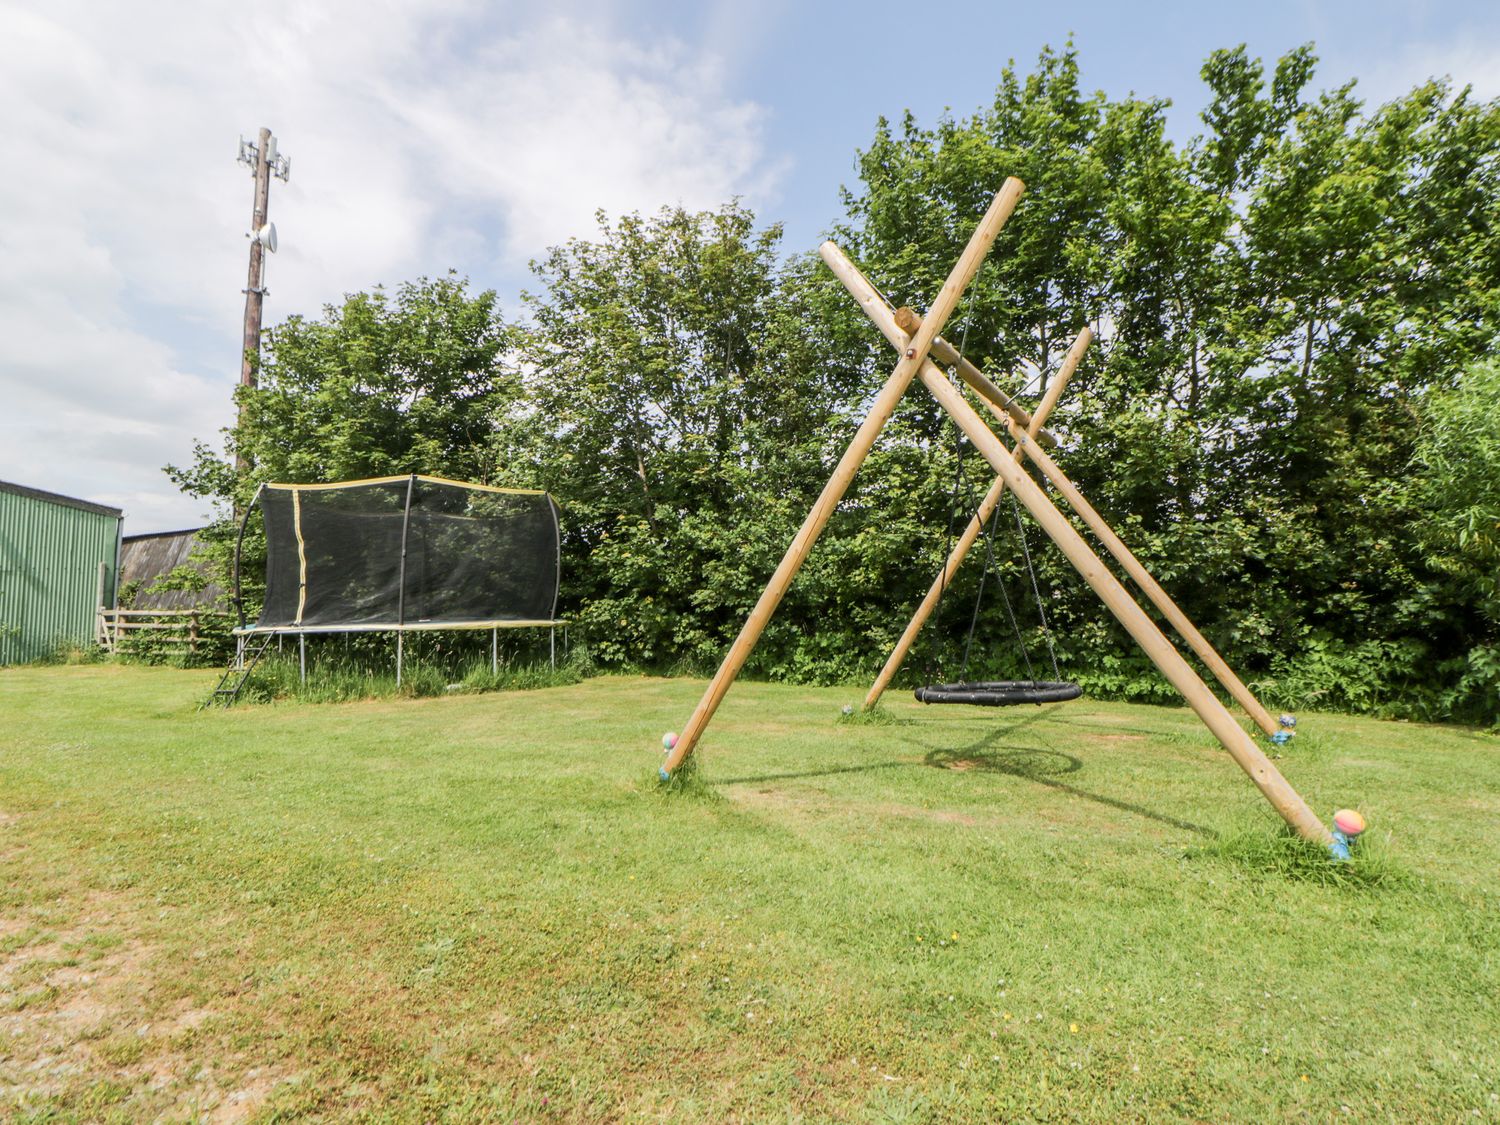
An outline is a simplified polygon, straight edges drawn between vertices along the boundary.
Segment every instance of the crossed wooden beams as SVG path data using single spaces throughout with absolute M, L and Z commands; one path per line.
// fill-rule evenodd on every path
M 939 336 L 1025 190 L 1021 181 L 1010 177 L 997 193 L 925 317 L 895 311 L 836 245 L 825 241 L 819 253 L 901 356 L 756 604 L 661 769 L 666 779 L 694 749 L 784 595 L 911 380 L 919 379 L 998 474 L 986 500 L 991 509 L 1008 487 L 1287 823 L 1308 840 L 1327 845 L 1332 837 L 1299 795 L 1021 465 L 1022 455 L 1035 465 L 1238 702 L 1268 735 L 1277 729 L 1268 714 L 1040 446 L 1050 438 L 1041 425 L 1088 345 L 1090 334 L 1086 328 L 1072 348 L 1047 397 L 1031 417 Z M 953 364 L 1014 442 L 1017 450 L 1010 450 L 928 356 Z M 927 614 L 920 608 L 866 701 L 871 706 L 897 669 Z M 961 562 L 962 554 L 948 560 L 928 596 L 933 601 Z M 988 513 L 981 509 L 969 526 L 976 536 Z

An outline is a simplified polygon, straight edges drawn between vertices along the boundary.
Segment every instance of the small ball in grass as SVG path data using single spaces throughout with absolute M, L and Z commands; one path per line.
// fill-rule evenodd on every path
M 1362 833 L 1366 827 L 1365 819 L 1358 811 L 1347 809 L 1337 811 L 1334 815 L 1334 826 L 1347 837 L 1353 837 Z
M 852 705 L 847 704 L 842 707 L 842 714 L 845 716 L 851 716 L 853 713 L 853 709 Z
M 675 746 L 679 736 L 674 732 L 666 732 L 662 738 L 662 744 L 664 751 L 671 751 Z

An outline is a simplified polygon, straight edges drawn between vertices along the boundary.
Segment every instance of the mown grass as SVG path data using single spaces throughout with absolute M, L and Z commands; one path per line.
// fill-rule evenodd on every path
M 94 665 L 0 672 L 1 938 L 0 1114 L 20 1120 L 133 1120 L 222 1112 L 236 1098 L 265 1119 L 821 1121 L 1495 1119 L 1500 1112 L 1499 738 L 1463 730 L 1309 715 L 1279 764 L 1319 812 L 1356 805 L 1373 824 L 1359 862 L 1336 870 L 1286 836 L 1254 790 L 1187 711 L 1088 702 L 994 713 L 892 701 L 882 722 L 843 720 L 856 691 L 738 684 L 710 729 L 696 779 L 679 795 L 655 786 L 661 733 L 686 721 L 702 682 L 613 677 L 543 690 L 317 706 L 298 703 L 197 713 L 209 673 Z

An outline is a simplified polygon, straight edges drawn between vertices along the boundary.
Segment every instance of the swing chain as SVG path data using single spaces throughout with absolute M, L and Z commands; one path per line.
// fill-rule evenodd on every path
M 1034 564 L 1029 549 L 1028 537 L 1022 519 L 1018 503 L 1012 491 L 1010 498 L 1016 526 L 1031 586 L 1050 660 L 1055 680 L 1062 680 L 1054 648 L 1051 629 L 1046 613 Z

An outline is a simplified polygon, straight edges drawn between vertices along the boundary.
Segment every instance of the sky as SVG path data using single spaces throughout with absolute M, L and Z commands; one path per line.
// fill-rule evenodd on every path
M 1371 105 L 1395 98 L 1431 76 L 1448 76 L 1484 99 L 1500 97 L 1500 3 L 1450 0 L 1266 0 L 1240 5 L 1052 0 L 1048 3 L 791 0 L 660 2 L 461 0 L 263 0 L 259 3 L 0 1 L 0 102 L 7 123 L 0 188 L 0 479 L 124 508 L 126 534 L 199 526 L 211 514 L 206 503 L 177 493 L 161 466 L 189 462 L 195 439 L 220 447 L 238 377 L 253 179 L 236 157 L 239 140 L 269 126 L 292 167 L 289 181 L 273 180 L 269 211 L 280 241 L 266 268 L 265 324 L 314 315 L 347 293 L 455 271 L 500 294 L 505 313 L 517 315 L 530 261 L 571 236 L 589 237 L 599 208 L 612 216 L 674 204 L 707 209 L 739 196 L 764 220 L 785 223 L 785 252 L 811 250 L 841 213 L 839 195 L 880 118 L 966 116 L 988 102 L 1009 59 L 1026 72 L 1044 46 L 1075 43 L 1087 88 L 1171 99 L 1170 130 L 1181 140 L 1194 135 L 1206 94 L 1198 72 L 1211 50 L 1243 44 L 1267 62 L 1308 41 L 1321 59 L 1314 88 L 1333 88 L 1351 79 Z

